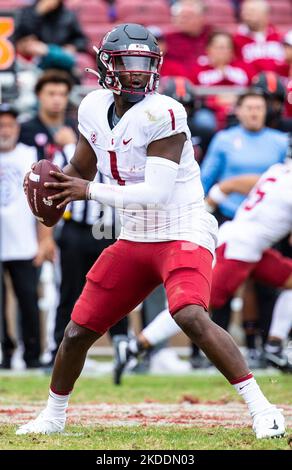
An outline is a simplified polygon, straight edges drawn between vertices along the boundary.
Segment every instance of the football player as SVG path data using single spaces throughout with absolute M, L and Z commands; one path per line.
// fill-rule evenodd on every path
M 60 208 L 73 200 L 92 199 L 115 207 L 119 210 L 122 228 L 119 240 L 104 251 L 87 275 L 87 280 L 80 298 L 76 303 L 55 360 L 47 406 L 36 419 L 20 427 L 17 434 L 62 432 L 64 428 L 69 398 L 75 382 L 80 375 L 88 349 L 108 328 L 130 312 L 157 286 L 163 282 L 166 290 L 170 311 L 176 322 L 192 341 L 200 347 L 247 403 L 256 436 L 260 438 L 284 435 L 285 429 L 284 418 L 280 410 L 270 403 L 262 393 L 238 348 L 229 334 L 213 322 L 207 314 L 211 285 L 212 264 L 217 235 L 216 219 L 206 211 L 198 164 L 194 159 L 192 143 L 183 106 L 171 98 L 156 92 L 162 58 L 154 36 L 144 27 L 136 24 L 121 24 L 107 34 L 96 52 L 99 83 L 105 88 L 86 95 L 79 108 L 79 126 L 80 136 L 74 156 L 62 174 L 52 172 L 60 182 L 44 184 L 59 191 L 51 198 L 59 201 Z M 110 178 L 112 184 L 99 184 L 92 181 L 98 167 L 102 173 Z
M 228 194 L 236 191 L 245 194 L 254 186 L 247 198 L 239 208 L 233 221 L 224 223 L 219 230 L 219 245 L 216 252 L 217 258 L 213 273 L 213 278 L 210 305 L 216 308 L 231 298 L 237 289 L 247 278 L 251 276 L 272 286 L 287 289 L 280 294 L 275 306 L 267 343 L 265 349 L 264 357 L 269 364 L 279 368 L 284 372 L 292 372 L 292 366 L 282 351 L 282 341 L 287 338 L 292 325 L 292 259 L 283 256 L 271 247 L 292 232 L 292 160 L 288 159 L 285 163 L 274 165 L 260 177 L 256 175 L 246 175 L 232 178 L 214 186 L 209 193 L 208 202 L 213 208 L 226 198 Z M 139 335 L 136 339 L 130 340 L 124 349 L 126 353 L 120 359 L 120 370 L 122 371 L 130 357 L 136 356 L 148 349 L 180 332 L 180 328 L 165 308 Z

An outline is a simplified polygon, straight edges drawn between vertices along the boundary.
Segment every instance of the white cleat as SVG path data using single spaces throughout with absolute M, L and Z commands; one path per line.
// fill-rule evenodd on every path
M 273 406 L 272 408 L 262 413 L 255 415 L 253 419 L 253 429 L 256 435 L 257 439 L 267 438 L 280 437 L 284 436 L 285 432 L 285 420 L 283 415 L 280 410 Z
M 19 427 L 16 432 L 16 435 L 37 434 L 45 434 L 60 433 L 64 431 L 66 419 L 56 418 L 49 417 L 44 410 L 40 413 L 36 419 L 32 420 L 25 424 Z

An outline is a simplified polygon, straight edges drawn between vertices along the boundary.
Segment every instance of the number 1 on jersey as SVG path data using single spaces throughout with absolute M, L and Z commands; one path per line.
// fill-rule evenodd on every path
M 110 160 L 111 172 L 113 177 L 118 183 L 120 185 L 124 186 L 125 184 L 125 180 L 122 179 L 119 173 L 117 163 L 117 156 L 116 152 L 112 151 L 108 151 L 110 156 Z

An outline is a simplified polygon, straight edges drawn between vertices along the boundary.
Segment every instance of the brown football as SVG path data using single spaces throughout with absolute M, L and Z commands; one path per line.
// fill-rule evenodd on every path
M 65 211 L 65 207 L 61 209 L 57 209 L 57 206 L 62 200 L 53 201 L 48 199 L 48 197 L 57 193 L 56 189 L 46 188 L 44 185 L 45 182 L 56 182 L 58 181 L 54 176 L 50 175 L 50 171 L 62 172 L 59 167 L 47 160 L 43 159 L 38 162 L 34 168 L 29 174 L 27 192 L 27 197 L 29 205 L 35 217 L 46 226 L 50 227 L 56 224 L 60 219 Z

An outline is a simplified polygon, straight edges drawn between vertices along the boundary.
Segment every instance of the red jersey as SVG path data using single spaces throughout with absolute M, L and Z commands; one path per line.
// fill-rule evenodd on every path
M 196 61 L 199 56 L 205 53 L 206 46 L 208 38 L 211 32 L 211 28 L 209 26 L 205 26 L 205 27 L 199 36 L 191 36 L 187 34 L 179 32 L 172 32 L 168 33 L 165 37 L 167 45 L 167 54 L 168 58 L 177 62 L 184 63 L 184 66 L 187 67 L 192 66 Z
M 266 33 L 255 33 L 250 31 L 246 25 L 240 25 L 237 32 L 234 37 L 235 51 L 237 58 L 248 64 L 252 65 L 257 73 L 265 71 L 276 71 L 277 65 L 280 62 L 284 61 L 284 51 L 280 35 L 273 26 L 268 26 Z
M 207 57 L 200 57 L 195 66 L 191 69 L 190 78 L 195 85 L 210 86 L 217 86 L 226 85 L 230 86 L 234 85 L 241 86 L 247 86 L 249 85 L 254 74 L 253 68 L 240 61 L 234 60 L 223 68 L 225 69 L 214 68 L 209 62 Z
M 165 57 L 164 55 L 162 66 L 160 71 L 160 75 L 161 77 L 170 76 L 179 76 L 188 77 L 189 75 L 187 71 L 187 70 L 182 63 L 175 60 L 170 59 L 167 53 Z
M 240 61 L 233 61 L 222 69 L 216 69 L 209 63 L 207 57 L 204 56 L 199 58 L 195 66 L 191 70 L 189 77 L 195 85 L 199 85 L 208 87 L 217 86 L 248 86 L 251 82 L 254 72 L 252 67 L 247 65 Z M 223 95 L 213 95 L 207 97 L 205 100 L 206 105 L 215 112 L 218 125 L 218 128 L 224 128 L 226 124 L 226 118 L 233 107 L 233 102 L 226 102 Z

